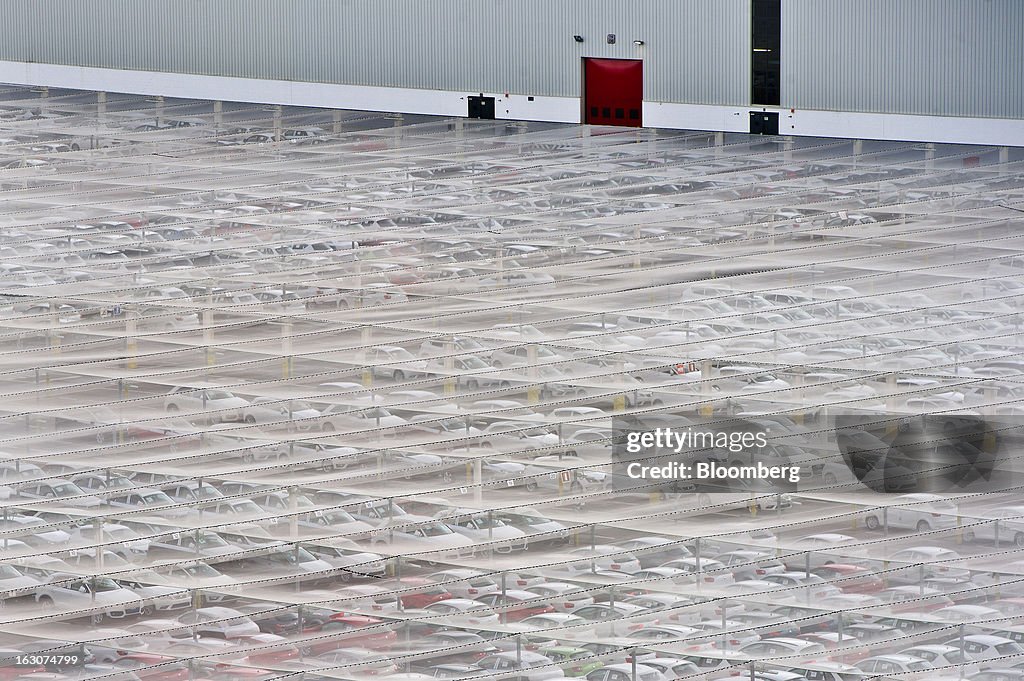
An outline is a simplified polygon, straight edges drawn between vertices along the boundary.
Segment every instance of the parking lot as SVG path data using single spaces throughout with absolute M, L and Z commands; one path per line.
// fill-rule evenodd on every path
M 0 574 L 0 678 L 180 681 L 469 678 L 612 681 L 745 678 L 769 681 L 1024 679 L 1024 517 L 1020 421 L 1024 411 L 1024 150 L 458 119 L 179 100 L 0 87 L 0 361 L 0 500 L 3 516 Z M 752 424 L 768 435 L 773 460 L 802 470 L 799 484 L 664 489 L 624 485 L 616 435 L 625 416 L 684 424 Z M 755 463 L 726 451 L 722 466 Z

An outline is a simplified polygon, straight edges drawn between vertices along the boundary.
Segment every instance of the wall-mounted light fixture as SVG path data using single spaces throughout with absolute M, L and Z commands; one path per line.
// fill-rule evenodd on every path
M 616 42 L 616 34 L 607 34 L 606 40 L 608 45 L 609 44 L 615 44 Z
M 579 35 L 574 35 L 573 38 L 575 42 L 580 43 L 584 42 L 584 40 L 583 36 Z
M 637 39 L 637 40 L 632 41 L 635 46 L 641 46 L 645 45 L 645 41 Z

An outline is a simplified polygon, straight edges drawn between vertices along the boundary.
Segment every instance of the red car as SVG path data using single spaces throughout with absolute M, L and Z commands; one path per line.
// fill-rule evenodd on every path
M 232 665 L 217 665 L 216 668 L 206 675 L 194 678 L 193 681 L 270 681 L 280 678 L 281 672 L 272 671 L 256 668 L 234 666 Z
M 885 588 L 884 580 L 868 567 L 856 565 L 834 563 L 817 568 L 810 572 L 831 583 L 845 593 L 864 594 L 874 594 Z
M 396 639 L 396 632 L 382 620 L 368 616 L 338 612 L 323 611 L 321 615 L 324 621 L 320 634 L 335 634 L 329 637 L 315 638 L 304 648 L 312 656 L 342 648 L 362 648 L 373 650 L 385 648 L 391 645 Z
M 848 664 L 855 664 L 861 660 L 865 659 L 873 654 L 870 646 L 852 636 L 846 636 L 840 641 L 838 633 L 834 632 L 819 632 L 799 635 L 799 639 L 822 644 L 828 652 L 828 659 Z
M 37 664 L 30 654 L 14 649 L 6 649 L 0 649 L 0 681 L 12 681 L 28 674 L 45 672 L 46 668 L 41 664 Z M 24 661 L 19 664 L 19 657 Z
M 114 665 L 116 669 L 131 669 L 141 681 L 189 681 L 191 675 L 189 668 L 186 664 L 176 661 L 171 657 L 156 654 L 138 653 L 130 653 L 117 660 Z
M 455 597 L 446 588 L 431 581 L 423 578 L 406 578 L 400 580 L 397 589 L 416 589 L 411 592 L 404 592 L 399 595 L 403 608 L 412 609 L 418 609 L 434 603 Z
M 256 649 L 248 651 L 247 659 L 254 664 L 271 666 L 301 657 L 301 653 L 298 647 L 294 645 L 287 645 L 288 639 L 278 635 L 265 633 L 240 637 L 236 641 L 247 647 L 251 646 Z
M 544 597 L 533 592 L 521 590 L 509 590 L 504 595 L 500 593 L 492 593 L 473 599 L 492 606 L 499 615 L 504 612 L 506 621 L 511 622 L 518 621 L 536 615 L 556 612 L 554 607 L 541 601 Z
M 875 594 L 889 605 L 892 613 L 909 612 L 929 612 L 954 605 L 953 599 L 939 590 L 927 587 L 909 586 L 890 587 Z

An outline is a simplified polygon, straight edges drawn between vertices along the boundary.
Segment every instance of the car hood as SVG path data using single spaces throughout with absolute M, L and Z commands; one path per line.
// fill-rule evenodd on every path
M 214 400 L 209 400 L 207 403 L 207 409 L 240 409 L 248 407 L 249 403 L 245 399 L 237 397 L 229 398 Z
M 0 580 L 0 590 L 13 590 L 36 587 L 39 585 L 39 581 L 27 576 L 20 576 L 22 577 L 17 577 Z

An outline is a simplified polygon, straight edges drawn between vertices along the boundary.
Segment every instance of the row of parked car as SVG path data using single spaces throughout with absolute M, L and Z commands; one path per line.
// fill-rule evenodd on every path
M 5 338 L 0 475 L 0 680 L 267 681 L 585 678 L 589 681 L 943 679 L 1001 680 L 1023 678 L 1019 547 L 1024 545 L 1024 509 L 1014 500 L 1012 417 L 1019 412 L 1019 257 L 1009 247 L 973 244 L 978 228 L 1006 228 L 975 211 L 1019 199 L 1024 175 L 956 166 L 956 149 L 936 168 L 912 145 L 871 146 L 854 163 L 845 145 L 777 148 L 766 138 L 713 148 L 702 134 L 577 138 L 576 130 L 379 115 L 110 96 L 101 112 L 92 93 L 0 91 L 0 185 L 9 201 L 0 212 L 0 329 Z M 761 462 L 802 468 L 801 484 L 787 488 L 757 479 L 714 490 L 686 481 L 667 489 L 629 486 L 612 463 L 619 417 L 682 428 L 738 422 L 770 434 Z M 950 480 L 927 470 L 955 453 L 963 476 Z M 713 451 L 722 466 L 755 464 L 750 452 Z M 922 433 L 939 440 L 915 451 L 895 439 Z

